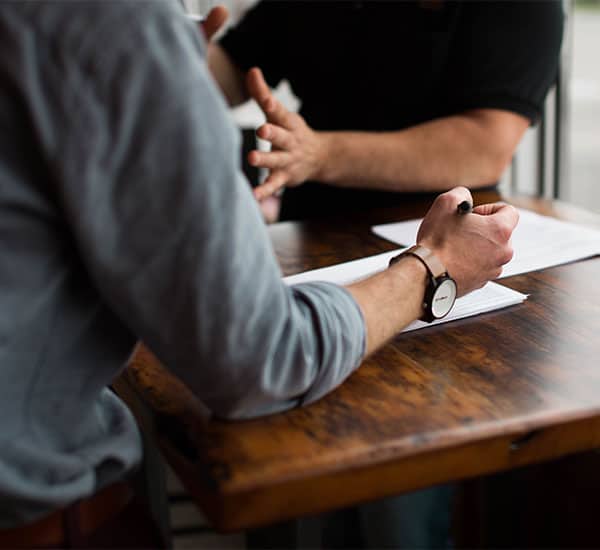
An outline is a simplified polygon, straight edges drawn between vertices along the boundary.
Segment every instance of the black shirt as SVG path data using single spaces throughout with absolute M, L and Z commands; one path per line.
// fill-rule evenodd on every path
M 349 130 L 382 131 L 397 130 L 473 108 L 498 108 L 522 114 L 533 122 L 541 115 L 545 94 L 556 77 L 563 19 L 560 0 L 483 2 L 405 1 L 280 1 L 265 0 L 252 9 L 241 22 L 224 37 L 221 44 L 242 71 L 258 65 L 272 87 L 286 77 L 302 102 L 301 113 L 312 128 L 319 130 Z M 301 218 L 401 199 L 396 194 L 343 189 L 317 184 L 304 184 L 299 187 L 286 190 L 282 212 L 284 218 Z

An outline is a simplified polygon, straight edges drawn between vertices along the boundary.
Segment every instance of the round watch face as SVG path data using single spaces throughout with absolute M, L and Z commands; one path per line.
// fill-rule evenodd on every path
M 447 278 L 442 281 L 436 289 L 433 295 L 431 307 L 431 311 L 434 318 L 441 318 L 448 314 L 455 302 L 457 289 L 456 288 L 456 284 L 453 279 Z

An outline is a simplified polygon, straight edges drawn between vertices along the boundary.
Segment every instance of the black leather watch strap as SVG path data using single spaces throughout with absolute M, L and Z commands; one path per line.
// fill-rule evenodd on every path
M 392 265 L 401 258 L 407 255 L 412 255 L 419 259 L 426 267 L 430 275 L 435 279 L 444 275 L 447 274 L 447 271 L 439 259 L 427 248 L 420 245 L 414 245 L 390 260 L 390 265 Z

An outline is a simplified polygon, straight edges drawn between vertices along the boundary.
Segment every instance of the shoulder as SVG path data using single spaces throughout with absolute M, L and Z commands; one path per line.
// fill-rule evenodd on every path
M 146 51 L 162 47 L 171 47 L 180 44 L 182 36 L 196 36 L 198 46 L 201 41 L 197 31 L 184 15 L 181 5 L 177 0 L 112 1 L 100 0 L 87 0 L 80 2 L 42 2 L 33 10 L 29 10 L 28 18 L 35 29 L 38 39 L 43 41 L 58 55 L 74 60 L 108 59 L 136 49 L 142 56 Z
M 470 1 L 463 2 L 460 7 L 461 18 L 458 33 L 461 39 L 456 43 L 461 46 L 471 48 L 475 41 L 480 49 L 485 52 L 494 51 L 503 56 L 520 56 L 513 61 L 517 62 L 520 58 L 532 60 L 539 56 L 550 59 L 556 56 L 560 48 L 563 33 L 564 13 L 561 0 L 533 0 L 505 1 L 501 0 L 484 2 Z
M 478 2 L 462 2 L 462 13 L 473 23 L 496 28 L 500 27 L 518 32 L 527 29 L 532 37 L 541 37 L 540 32 L 555 31 L 562 28 L 564 17 L 564 12 L 561 0 L 529 0 L 509 1 L 502 0 L 498 1 Z

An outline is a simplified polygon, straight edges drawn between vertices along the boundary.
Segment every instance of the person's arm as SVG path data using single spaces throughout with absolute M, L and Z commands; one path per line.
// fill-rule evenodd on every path
M 272 194 L 282 187 L 297 185 L 307 180 L 314 180 L 338 186 L 368 188 L 392 191 L 440 191 L 458 185 L 476 188 L 496 182 L 509 162 L 518 143 L 529 125 L 529 120 L 521 115 L 498 109 L 475 109 L 438 119 L 396 132 L 318 132 L 309 127 L 300 115 L 289 111 L 273 96 L 260 71 L 255 68 L 249 72 L 247 82 L 249 91 L 264 112 L 268 121 L 257 130 L 258 137 L 271 142 L 273 148 L 271 152 L 252 151 L 248 156 L 250 164 L 269 169 L 270 174 L 263 184 L 255 189 L 256 198 L 263 198 Z
M 490 109 L 477 109 L 427 122 L 401 131 L 385 133 L 336 132 L 317 134 L 323 151 L 322 160 L 319 166 L 319 181 L 349 187 L 364 187 L 394 191 L 439 191 L 458 185 L 475 188 L 493 184 L 499 180 L 529 124 L 525 117 L 506 111 Z
M 245 82 L 245 77 L 244 72 L 235 65 L 225 50 L 218 43 L 210 42 L 207 48 L 207 60 L 208 66 L 221 91 L 226 98 L 230 107 L 234 107 L 240 105 L 250 98 Z
M 215 42 L 208 47 L 208 59 L 210 70 L 231 106 L 236 106 L 252 96 L 265 112 L 267 123 L 258 129 L 258 136 L 272 143 L 273 152 L 254 151 L 249 156 L 250 164 L 270 169 L 270 176 L 255 191 L 256 197 L 261 198 L 271 195 L 284 186 L 297 185 L 307 180 L 316 180 L 334 185 L 397 191 L 441 191 L 459 184 L 473 188 L 491 184 L 499 179 L 529 123 L 525 117 L 507 111 L 491 109 L 473 110 L 425 123 L 402 131 L 381 133 L 365 132 L 318 132 L 311 129 L 300 115 L 288 111 L 273 97 L 260 72 L 254 69 L 248 74 L 247 85 L 244 74 L 233 62 L 225 50 Z
M 457 215 L 457 205 L 464 201 L 473 202 L 469 191 L 462 186 L 438 196 L 421 224 L 417 237 L 417 243 L 433 251 L 456 281 L 458 296 L 463 295 L 483 286 L 487 282 L 500 276 L 503 265 L 511 260 L 513 253 L 510 239 L 518 220 L 518 212 L 511 206 L 501 203 L 481 205 L 475 208 L 472 214 L 464 216 Z M 364 315 L 367 328 L 367 353 L 373 352 L 407 325 L 423 314 L 423 299 L 425 283 L 425 272 L 422 262 L 404 257 L 401 261 L 379 274 L 349 287 Z M 419 297 L 420 301 L 415 302 L 414 297 Z
M 103 44 L 102 48 L 70 48 L 56 67 L 50 79 L 60 85 L 60 100 L 47 105 L 60 132 L 48 133 L 45 147 L 56 160 L 54 178 L 59 203 L 93 286 L 119 319 L 161 359 L 217 416 L 236 418 L 267 414 L 311 402 L 340 384 L 360 364 L 365 348 L 365 324 L 358 305 L 346 289 L 330 284 L 308 284 L 291 288 L 284 284 L 257 206 L 239 168 L 239 135 L 207 70 L 198 31 L 170 4 L 159 2 L 138 7 L 136 3 L 110 3 L 111 21 L 119 21 L 122 27 L 102 23 L 105 3 L 79 3 L 77 10 L 90 10 L 89 19 L 98 23 L 82 38 L 89 44 Z
M 102 50 L 70 48 L 49 78 L 66 91 L 47 106 L 54 120 L 45 126 L 62 130 L 40 134 L 53 163 L 53 179 L 58 201 L 89 277 L 102 298 L 128 328 L 136 335 L 219 416 L 237 418 L 266 414 L 312 402 L 337 386 L 358 367 L 364 356 L 420 315 L 427 276 L 417 260 L 405 259 L 382 274 L 347 289 L 323 282 L 288 287 L 284 284 L 256 204 L 237 164 L 238 135 L 202 60 L 202 46 L 194 29 L 167 4 L 153 3 L 144 8 L 150 11 L 142 18 L 133 2 L 112 4 L 123 27 L 117 33 L 112 25 L 97 23 L 111 38 L 98 32 L 84 39 L 104 44 Z M 513 212 L 508 206 L 490 215 L 456 216 L 456 203 L 471 198 L 466 189 L 458 189 L 437 199 L 418 240 L 436 252 L 456 279 L 462 294 L 492 279 L 506 260 Z M 84 3 L 77 9 L 103 11 L 105 3 Z M 98 22 L 98 15 L 92 11 L 90 19 Z

